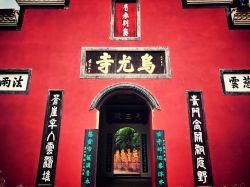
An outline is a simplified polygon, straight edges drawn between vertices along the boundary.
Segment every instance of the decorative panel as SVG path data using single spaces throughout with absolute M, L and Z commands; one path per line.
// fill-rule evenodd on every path
M 23 14 L 23 11 L 21 10 L 7 9 L 4 9 L 0 10 L 0 30 L 8 30 L 19 29 L 21 26 Z
M 231 7 L 226 9 L 227 11 L 228 23 L 230 28 L 233 29 L 250 29 L 250 7 L 248 8 L 239 8 L 235 7 L 233 8 Z

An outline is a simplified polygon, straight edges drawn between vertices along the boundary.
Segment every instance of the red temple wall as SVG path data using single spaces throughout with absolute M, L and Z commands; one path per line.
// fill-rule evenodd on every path
M 250 129 L 249 123 L 250 109 L 250 96 L 223 96 L 219 68 L 238 69 L 249 69 L 250 49 L 250 30 L 228 30 L 226 15 L 224 8 L 212 9 L 183 9 L 180 1 L 167 1 L 161 0 L 155 1 L 145 0 L 141 1 L 141 23 L 142 37 L 140 41 L 113 41 L 109 40 L 110 28 L 111 0 L 93 1 L 71 1 L 69 10 L 37 9 L 26 9 L 21 31 L 0 31 L 0 68 L 32 68 L 32 74 L 29 95 L 0 94 L 0 168 L 6 176 L 8 186 L 12 187 L 21 183 L 31 186 L 35 186 L 40 151 L 48 89 L 61 89 L 65 90 L 56 175 L 56 186 L 60 187 L 71 186 L 80 186 L 83 148 L 84 129 L 91 128 L 96 128 L 96 111 L 89 111 L 90 104 L 99 92 L 110 85 L 121 82 L 130 82 L 145 87 L 156 97 L 161 107 L 160 111 L 154 109 L 153 118 L 153 128 L 165 130 L 167 153 L 167 171 L 168 183 L 170 187 L 182 186 L 186 187 L 193 186 L 192 160 L 187 107 L 186 90 L 203 90 L 208 137 L 215 187 L 230 186 L 244 182 L 248 187 L 250 183 L 249 167 L 250 147 L 249 141 Z M 167 79 L 80 79 L 81 47 L 156 47 L 158 46 L 169 47 L 172 78 Z

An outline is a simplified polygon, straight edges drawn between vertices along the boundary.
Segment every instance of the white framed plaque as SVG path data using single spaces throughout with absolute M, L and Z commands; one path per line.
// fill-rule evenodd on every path
M 223 92 L 224 94 L 239 95 L 250 95 L 250 69 L 233 70 L 225 69 L 221 69 L 220 72 L 220 76 L 222 84 Z
M 0 94 L 28 94 L 29 90 L 30 82 L 31 78 L 31 74 L 32 70 L 30 69 L 0 69 Z

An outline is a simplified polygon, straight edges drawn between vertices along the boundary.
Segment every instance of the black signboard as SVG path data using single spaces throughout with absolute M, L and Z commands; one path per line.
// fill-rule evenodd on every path
M 164 130 L 155 130 L 153 131 L 154 137 L 154 144 L 155 162 L 155 183 L 156 187 L 167 187 L 167 178 L 166 159 L 166 154 L 165 139 Z
M 135 110 L 117 109 L 112 109 L 114 110 L 109 109 L 108 111 L 107 109 L 107 119 L 108 123 L 139 123 L 144 124 L 148 122 L 148 110 Z
M 54 185 L 55 180 L 56 166 L 58 147 L 60 130 L 62 111 L 63 99 L 64 91 L 62 90 L 49 90 L 47 102 L 46 114 L 45 118 L 43 135 L 42 139 L 42 143 L 41 147 L 39 164 L 37 178 L 36 182 L 36 186 L 49 186 L 53 187 Z
M 95 185 L 96 168 L 97 158 L 98 137 L 98 130 L 96 129 L 87 129 L 86 131 L 85 129 L 84 146 L 83 156 L 82 169 L 82 177 L 81 186 L 84 187 L 94 187 Z
M 208 142 L 206 124 L 204 110 L 203 105 L 203 101 L 202 92 L 200 91 L 187 91 L 188 105 L 189 117 L 189 121 L 191 141 L 192 148 L 193 166 L 194 178 L 195 186 L 213 186 L 213 181 L 212 172 Z
M 170 78 L 169 61 L 169 53 L 168 48 L 82 48 L 82 57 L 81 74 L 81 78 L 126 78 Z

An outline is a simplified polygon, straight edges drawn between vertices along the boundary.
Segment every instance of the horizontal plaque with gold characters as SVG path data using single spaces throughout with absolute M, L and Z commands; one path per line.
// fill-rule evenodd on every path
M 111 48 L 88 48 L 82 47 L 82 53 L 81 72 L 80 77 L 83 78 L 170 78 L 171 74 L 170 70 L 169 55 L 169 48 L 142 48 L 144 47 L 137 48 L 133 47 Z

